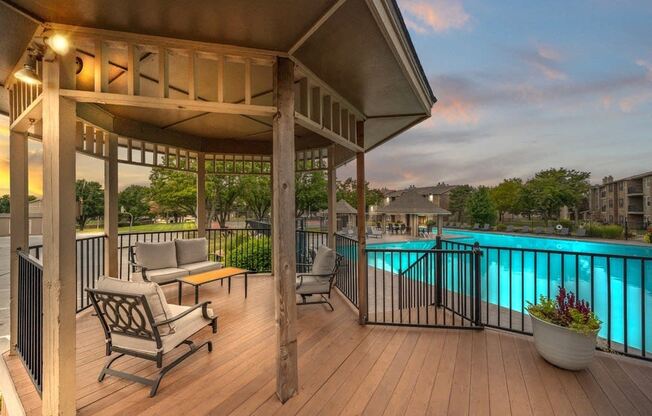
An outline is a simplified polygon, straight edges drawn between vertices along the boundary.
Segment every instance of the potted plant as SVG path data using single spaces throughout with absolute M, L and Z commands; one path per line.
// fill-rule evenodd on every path
M 531 317 L 535 346 L 538 352 L 545 360 L 558 367 L 570 370 L 580 370 L 586 368 L 592 360 L 595 352 L 597 337 L 601 323 L 591 309 L 588 302 L 581 300 L 577 300 L 574 294 L 561 287 L 555 299 L 551 299 L 541 296 L 540 301 L 537 305 L 529 303 L 527 310 Z

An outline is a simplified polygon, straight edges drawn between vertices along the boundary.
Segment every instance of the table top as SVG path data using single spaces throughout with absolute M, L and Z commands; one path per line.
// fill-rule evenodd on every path
M 236 275 L 250 273 L 250 270 L 233 267 L 226 267 L 221 269 L 213 270 L 209 271 L 176 279 L 176 280 L 181 282 L 186 283 L 193 285 L 200 285 L 214 281 L 232 277 Z

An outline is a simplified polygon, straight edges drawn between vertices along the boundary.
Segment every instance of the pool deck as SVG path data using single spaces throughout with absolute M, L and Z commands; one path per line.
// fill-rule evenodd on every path
M 143 414 L 159 415 L 202 414 L 239 415 L 351 415 L 355 414 L 386 415 L 456 414 L 487 415 L 575 414 L 580 415 L 652 415 L 652 363 L 599 352 L 588 370 L 576 372 L 561 370 L 547 363 L 536 353 L 531 337 L 487 329 L 479 331 L 401 327 L 357 324 L 357 315 L 339 292 L 333 295 L 334 313 L 322 305 L 298 307 L 298 327 L 300 393 L 283 405 L 275 398 L 275 363 L 273 278 L 259 274 L 249 280 L 249 298 L 242 297 L 242 279 L 236 277 L 231 295 L 220 284 L 204 286 L 201 292 L 201 300 L 211 300 L 220 318 L 218 335 L 204 330 L 193 337 L 197 340 L 211 339 L 214 343 L 213 353 L 199 352 L 169 373 L 163 380 L 159 393 L 155 398 L 147 398 L 149 389 L 138 384 L 109 376 L 100 384 L 96 378 L 104 359 L 104 343 L 99 321 L 88 312 L 77 315 L 77 406 L 79 415 L 120 415 Z M 40 415 L 40 399 L 18 358 L 4 355 L 27 415 Z M 148 377 L 155 372 L 154 364 L 130 357 L 117 366 Z M 176 287 L 165 287 L 169 300 L 176 301 Z M 192 302 L 192 292 L 185 292 L 184 305 Z

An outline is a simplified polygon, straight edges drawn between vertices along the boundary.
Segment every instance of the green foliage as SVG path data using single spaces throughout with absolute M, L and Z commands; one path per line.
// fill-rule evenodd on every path
M 148 187 L 139 185 L 130 185 L 118 194 L 118 203 L 122 210 L 133 215 L 134 219 L 145 216 L 152 216 L 149 203 L 150 197 L 150 191 Z
M 591 237 L 609 239 L 620 239 L 623 235 L 624 230 L 622 226 L 618 225 L 591 225 L 587 227 L 587 235 Z
M 495 206 L 499 213 L 499 218 L 502 220 L 504 212 L 508 212 L 514 214 L 519 214 L 519 205 L 523 184 L 521 178 L 513 178 L 511 179 L 506 179 L 499 185 L 491 189 L 491 196 Z
M 206 194 L 207 202 L 206 206 L 208 213 L 208 220 L 217 220 L 221 227 L 226 227 L 226 222 L 230 213 L 234 210 L 239 198 L 243 192 L 242 181 L 245 176 L 206 174 Z
M 357 207 L 357 181 L 349 177 L 343 181 L 338 181 L 336 185 L 337 189 L 336 192 L 337 200 L 344 200 L 349 203 L 353 207 Z M 379 189 L 370 188 L 369 183 L 365 181 L 365 208 L 367 211 L 371 205 L 378 205 L 382 202 L 383 194 Z
M 475 222 L 481 224 L 488 224 L 493 225 L 496 221 L 496 209 L 490 196 L 489 188 L 485 187 L 480 187 L 470 195 L 467 205 L 468 214 L 474 223 Z
M 449 209 L 453 214 L 457 215 L 457 218 L 461 221 L 466 219 L 467 215 L 467 206 L 469 199 L 474 191 L 474 188 L 468 185 L 461 185 L 451 190 L 449 204 Z
M 574 229 L 574 224 L 572 221 L 564 219 L 561 219 L 557 222 L 560 224 L 565 228 L 569 228 L 567 229 L 572 230 Z
M 597 333 L 600 329 L 601 323 L 586 301 L 576 299 L 575 295 L 571 292 L 567 293 L 565 289 L 560 287 L 558 294 L 554 300 L 541 295 L 539 303 L 535 305 L 529 302 L 527 308 L 528 313 L 533 316 L 546 322 L 561 326 L 586 335 Z
M 242 186 L 241 198 L 248 210 L 252 212 L 255 218 L 260 221 L 267 217 L 272 204 L 271 193 L 271 181 L 269 176 L 264 176 L 249 175 L 241 177 L 241 188 Z
M 501 223 L 500 223 L 496 225 L 496 230 L 499 231 L 505 231 L 507 227 L 505 224 Z
M 543 171 L 537 172 L 534 177 L 525 184 L 526 196 L 530 199 L 528 206 L 538 213 L 546 220 L 553 218 L 557 218 L 560 210 L 564 205 L 572 208 L 577 212 L 590 187 L 589 181 L 590 173 L 563 168 L 556 169 L 552 168 Z
M 316 171 L 314 172 L 302 172 L 296 174 L 296 188 L 295 192 L 296 216 L 299 217 L 308 212 L 316 212 L 327 208 L 327 181 L 325 175 L 322 171 Z
M 649 244 L 652 244 L 652 227 L 647 230 L 643 237 L 643 241 Z
M 80 229 L 83 231 L 89 218 L 103 215 L 104 211 L 104 194 L 100 183 L 94 181 L 78 180 L 76 182 L 76 201 L 78 205 L 78 209 L 77 222 Z
M 256 271 L 267 271 L 271 270 L 271 242 L 269 236 L 262 236 L 250 237 L 241 239 L 239 243 L 227 252 L 225 261 L 225 265 L 235 267 Z
M 10 199 L 9 195 L 6 194 L 1 197 L 0 198 L 0 213 L 10 213 Z
M 186 172 L 162 168 L 153 168 L 150 173 L 150 181 L 151 199 L 154 203 L 154 212 L 160 215 L 177 216 L 193 215 L 195 213 L 196 201 L 196 179 L 194 174 Z

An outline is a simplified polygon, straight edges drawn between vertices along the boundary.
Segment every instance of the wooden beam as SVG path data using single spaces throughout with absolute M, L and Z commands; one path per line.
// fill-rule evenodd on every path
M 251 60 L 247 58 L 245 61 L 244 84 L 244 102 L 247 106 L 251 104 L 252 92 L 252 77 L 251 64 Z
M 169 98 L 169 58 L 168 53 L 166 48 L 161 46 L 158 50 L 158 96 L 162 98 Z
M 15 354 L 18 335 L 18 250 L 29 250 L 28 173 L 28 139 L 26 134 L 11 131 L 9 147 L 10 177 L 10 279 L 10 353 Z
M 309 86 L 307 78 L 303 78 L 299 80 L 299 97 L 298 104 L 296 110 L 301 114 L 309 118 L 310 118 L 309 109 Z
M 349 149 L 355 152 L 363 151 L 363 149 L 353 142 L 348 140 L 345 138 L 326 128 L 321 126 L 315 122 L 300 114 L 296 113 L 295 115 L 297 124 L 333 142 Z
M 296 303 L 295 200 L 295 167 L 294 104 L 294 63 L 286 58 L 279 58 L 275 67 L 274 90 L 274 98 L 278 111 L 273 122 L 273 155 L 272 159 L 274 188 L 273 203 L 273 235 L 276 327 L 277 352 L 276 357 L 276 392 L 281 402 L 285 402 L 298 393 L 298 361 L 296 324 L 297 318 Z
M 368 286 L 367 280 L 368 266 L 366 254 L 366 218 L 365 195 L 365 155 L 364 151 L 356 152 L 356 178 L 357 200 L 357 224 L 358 246 L 357 260 L 358 262 L 358 295 L 359 323 L 362 325 L 366 324 L 368 313 L 368 302 L 367 298 Z M 363 122 L 358 122 L 357 131 L 357 142 L 360 147 L 364 144 L 364 126 Z
M 338 0 L 335 4 L 328 9 L 302 36 L 298 39 L 290 49 L 288 53 L 292 55 L 323 25 L 345 2 L 346 0 Z
M 225 56 L 218 56 L 217 61 L 217 99 L 218 103 L 224 103 L 224 62 Z
M 196 54 L 194 50 L 189 51 L 188 72 L 188 99 L 193 100 L 197 99 L 198 73 L 198 66 L 196 62 Z
M 205 176 L 206 171 L 205 168 L 205 155 L 202 151 L 197 154 L 197 174 L 196 178 L 197 196 L 196 213 L 198 237 L 205 237 L 207 225 L 206 221 L 207 219 L 206 215 Z
M 75 68 L 74 53 L 44 62 L 43 89 L 43 285 L 43 375 L 42 410 L 43 415 L 66 414 L 75 414 L 75 379 L 76 311 L 76 259 L 75 182 L 75 138 L 76 114 L 74 101 L 60 97 L 60 88 L 74 88 Z
M 322 106 L 321 91 L 319 87 L 311 87 L 311 97 L 310 101 L 311 103 L 310 118 L 315 122 L 322 125 Z
M 30 104 L 25 110 L 21 112 L 16 114 L 16 118 L 12 121 L 10 129 L 21 134 L 27 131 L 33 123 L 35 121 L 41 120 L 42 114 L 42 93 L 33 101 Z
M 118 136 L 114 133 L 110 133 L 105 136 L 107 150 L 104 165 L 104 229 L 106 237 L 104 244 L 104 272 L 106 276 L 118 277 L 118 218 L 119 214 L 118 197 Z
M 332 103 L 330 95 L 324 95 L 322 102 L 322 121 L 321 126 L 325 129 L 332 130 Z
M 130 95 L 140 95 L 140 53 L 137 45 L 130 43 L 128 45 L 128 81 L 127 79 L 128 93 Z
M 328 149 L 327 185 L 328 215 L 328 239 L 331 249 L 335 250 L 336 248 L 335 234 L 337 230 L 336 194 L 337 185 L 336 180 L 335 153 L 335 145 L 331 145 Z
M 108 71 L 109 67 L 108 62 L 108 53 L 106 45 L 102 40 L 96 40 L 95 45 L 94 74 L 94 88 L 95 92 L 108 92 Z
M 276 112 L 276 107 L 272 106 L 254 105 L 215 102 L 181 99 L 141 96 L 131 96 L 126 94 L 106 93 L 100 93 L 89 91 L 83 91 L 71 89 L 61 90 L 61 95 L 67 98 L 71 98 L 79 102 L 108 104 L 129 106 L 145 108 L 199 111 L 210 113 L 236 114 L 240 115 L 263 116 L 272 117 Z

